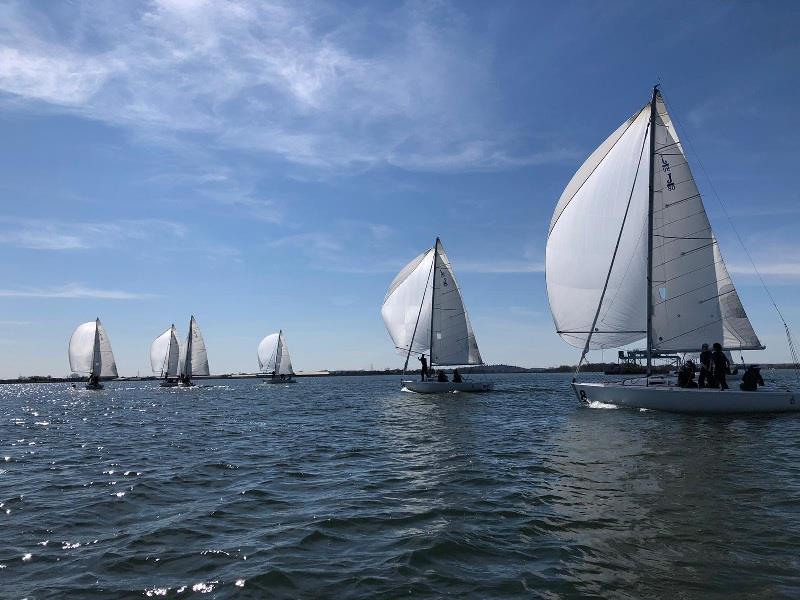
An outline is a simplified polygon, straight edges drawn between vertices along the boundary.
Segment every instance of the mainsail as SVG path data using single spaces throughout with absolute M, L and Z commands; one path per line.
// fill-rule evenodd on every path
M 185 349 L 182 349 L 184 356 L 181 371 L 182 374 L 190 377 L 195 375 L 206 376 L 210 375 L 209 367 L 206 348 L 203 338 L 194 316 L 191 316 Z
M 150 355 L 151 365 L 153 372 L 161 377 L 173 378 L 178 376 L 180 350 L 176 328 L 173 323 L 171 327 L 154 340 L 150 349 Z
M 282 331 L 267 336 L 259 343 L 258 352 L 259 367 L 264 372 L 270 373 L 274 372 L 277 375 L 294 375 L 290 355 Z
M 660 93 L 655 91 L 655 102 L 649 103 L 621 125 L 586 161 L 564 190 L 551 220 L 546 253 L 546 276 L 550 306 L 558 333 L 571 345 L 583 348 L 589 338 L 589 349 L 619 347 L 647 338 L 649 304 L 651 309 L 651 338 L 647 347 L 659 352 L 698 351 L 703 343 L 721 342 L 728 350 L 762 348 L 745 313 L 714 237 L 699 193 L 681 145 Z M 649 176 L 653 170 L 652 214 L 650 209 Z M 651 121 L 656 124 L 651 153 Z M 652 215 L 652 236 L 648 235 L 648 217 Z M 653 269 L 648 274 L 648 257 Z M 651 106 L 656 108 L 651 120 Z
M 107 334 L 99 319 L 81 325 L 73 332 L 69 345 L 69 358 L 71 370 L 76 373 L 96 375 L 100 377 L 117 377 L 118 373 L 113 354 Z
M 419 255 L 401 270 L 388 289 L 381 311 L 384 322 L 398 352 L 408 357 L 412 354 L 430 354 L 431 365 L 450 366 L 482 364 L 482 360 L 454 273 L 440 241 L 437 239 L 434 247 Z

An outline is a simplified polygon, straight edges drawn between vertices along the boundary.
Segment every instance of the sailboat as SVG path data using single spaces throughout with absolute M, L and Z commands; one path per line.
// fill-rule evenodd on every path
M 752 391 L 678 388 L 670 379 L 653 375 L 653 360 L 661 356 L 700 352 L 702 344 L 720 342 L 727 351 L 764 349 L 749 320 L 727 269 L 682 145 L 657 85 L 648 103 L 629 118 L 596 149 L 575 174 L 560 197 L 550 223 L 546 251 L 546 274 L 549 303 L 558 334 L 568 343 L 583 350 L 579 367 L 590 349 L 617 348 L 646 340 L 647 377 L 612 383 L 587 383 L 574 380 L 572 386 L 581 403 L 597 402 L 637 408 L 696 413 L 774 412 L 800 410 L 800 394 L 789 390 Z
M 258 359 L 260 370 L 270 376 L 265 380 L 272 384 L 295 383 L 293 376 L 294 374 L 288 350 L 282 330 L 277 333 L 271 334 L 262 339 L 258 346 Z
M 194 385 L 190 379 L 194 376 L 210 376 L 206 347 L 201 333 L 193 314 L 190 319 L 189 328 L 187 339 L 180 362 L 179 385 L 185 387 L 190 387 Z
M 150 356 L 151 366 L 154 373 L 163 379 L 161 387 L 173 387 L 178 385 L 178 378 L 180 354 L 181 354 L 177 331 L 174 324 L 152 342 L 150 350 Z
M 447 367 L 484 364 L 450 263 L 438 237 L 434 246 L 416 257 L 401 270 L 389 287 L 382 306 L 381 315 L 398 352 L 405 356 L 404 373 L 408 370 L 409 360 L 412 354 L 419 358 L 429 354 L 431 370 L 434 366 Z M 493 383 L 489 381 L 437 381 L 431 377 L 421 381 L 402 380 L 403 388 L 419 393 L 436 393 L 456 391 L 467 392 L 481 392 L 493 389 Z
M 68 352 L 71 371 L 75 373 L 88 374 L 89 378 L 85 388 L 97 390 L 103 389 L 100 378 L 119 377 L 114 357 L 106 331 L 98 318 L 94 321 L 87 322 L 77 327 L 70 339 Z

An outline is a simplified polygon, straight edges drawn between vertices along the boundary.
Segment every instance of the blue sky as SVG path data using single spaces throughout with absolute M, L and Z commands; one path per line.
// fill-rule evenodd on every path
M 190 313 L 196 316 L 206 338 L 212 372 L 255 371 L 257 341 L 283 327 L 297 369 L 401 367 L 378 313 L 386 288 L 398 269 L 440 236 L 457 273 L 485 361 L 530 365 L 574 364 L 579 354 L 554 334 L 542 272 L 547 225 L 555 203 L 575 169 L 604 138 L 647 100 L 653 83 L 660 80 L 682 135 L 693 146 L 793 328 L 800 326 L 800 272 L 797 110 L 800 73 L 800 6 L 795 3 L 479 2 L 169 2 L 3 2 L 0 6 L 0 376 L 68 372 L 66 344 L 75 325 L 100 315 L 109 333 L 121 374 L 148 373 L 148 344 L 174 321 L 184 336 Z M 710 217 L 745 306 L 768 349 L 758 360 L 788 360 L 782 329 L 698 166 L 694 166 Z

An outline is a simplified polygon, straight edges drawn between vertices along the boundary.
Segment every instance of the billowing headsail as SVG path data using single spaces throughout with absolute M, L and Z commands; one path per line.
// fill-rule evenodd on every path
M 76 373 L 96 375 L 100 377 L 119 377 L 113 354 L 107 334 L 99 319 L 81 325 L 73 332 L 69 345 L 69 358 L 71 370 Z
M 195 375 L 206 376 L 210 375 L 209 367 L 206 348 L 203 338 L 194 316 L 190 318 L 189 331 L 185 347 L 181 349 L 184 355 L 180 373 L 190 377 Z
M 591 341 L 591 348 L 617 347 L 645 338 L 646 308 L 644 304 L 646 284 L 646 227 L 648 200 L 648 169 L 640 164 L 647 157 L 649 112 L 643 109 L 629 119 L 591 155 L 578 171 L 561 196 L 552 219 L 546 249 L 546 277 L 549 302 L 557 331 L 565 341 L 574 346 L 583 348 L 595 316 L 618 237 L 619 247 L 600 314 Z M 618 236 L 624 222 L 623 235 Z
M 161 377 L 173 378 L 178 376 L 180 350 L 176 328 L 173 324 L 170 328 L 160 335 L 151 345 L 150 354 L 151 365 L 153 372 Z
M 384 322 L 398 352 L 403 355 L 416 354 L 430 354 L 432 365 L 448 366 L 482 364 L 482 360 L 469 319 L 464 306 L 460 291 L 450 264 L 438 238 L 435 246 L 417 257 L 402 269 L 388 289 L 381 311 Z
M 276 375 L 294 375 L 290 355 L 282 331 L 267 336 L 259 343 L 258 350 L 258 358 L 261 371 L 269 373 L 275 372 Z
M 652 350 L 660 352 L 697 351 L 703 343 L 721 342 L 728 350 L 762 348 L 748 320 L 723 261 L 705 211 L 701 197 L 660 93 L 656 92 L 654 154 L 650 150 L 650 104 L 646 105 L 612 134 L 586 161 L 566 187 L 552 218 L 547 245 L 546 272 L 549 302 L 558 333 L 570 344 L 583 348 L 590 334 L 590 348 L 620 347 L 647 338 L 648 293 L 652 307 Z M 652 242 L 652 289 L 648 290 L 648 254 L 649 178 L 652 160 L 653 175 Z

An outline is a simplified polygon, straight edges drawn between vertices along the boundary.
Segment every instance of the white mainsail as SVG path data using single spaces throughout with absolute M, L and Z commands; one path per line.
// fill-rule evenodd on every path
M 70 339 L 69 348 L 69 358 L 71 370 L 76 373 L 96 375 L 100 377 L 117 377 L 118 373 L 109 339 L 104 328 L 99 319 L 81 325 L 74 331 Z
M 744 311 L 725 265 L 683 150 L 660 94 L 656 92 L 655 140 L 652 158 L 650 150 L 650 104 L 646 105 L 613 133 L 587 160 L 567 186 L 558 203 L 551 222 L 546 251 L 546 276 L 550 305 L 558 333 L 570 344 L 583 348 L 590 335 L 590 349 L 623 346 L 646 338 L 648 293 L 652 307 L 652 336 L 649 347 L 658 352 L 698 351 L 703 343 L 721 342 L 729 350 L 762 348 Z M 648 290 L 648 254 L 649 178 L 651 163 L 653 171 L 652 289 Z
M 161 377 L 165 377 L 170 378 L 177 377 L 179 368 L 180 348 L 176 329 L 173 323 L 173 325 L 153 341 L 150 350 L 150 355 L 151 365 L 153 372 Z
M 482 360 L 454 273 L 438 238 L 434 247 L 423 253 L 406 265 L 395 278 L 387 291 L 381 311 L 384 322 L 398 352 L 404 356 L 430 354 L 432 365 L 449 366 L 482 364 Z
M 186 345 L 181 350 L 183 354 L 183 360 L 181 368 L 181 374 L 191 377 L 196 375 L 205 376 L 210 375 L 207 353 L 205 344 L 201 333 L 194 316 L 191 315 Z
M 259 343 L 258 352 L 259 367 L 264 372 L 270 373 L 274 372 L 277 375 L 294 375 L 288 348 L 281 330 L 277 333 L 274 333 L 267 336 Z

